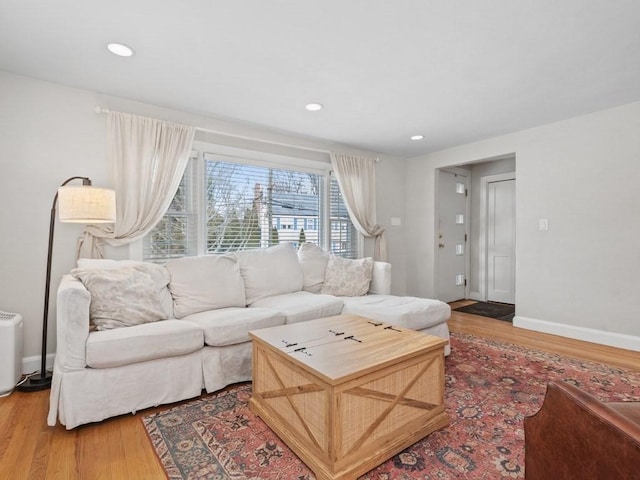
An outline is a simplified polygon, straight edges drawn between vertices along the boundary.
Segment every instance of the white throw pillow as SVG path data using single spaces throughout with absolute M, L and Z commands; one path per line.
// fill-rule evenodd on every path
M 267 248 L 241 251 L 237 253 L 241 273 L 245 287 L 247 304 L 249 305 L 260 299 L 280 294 L 297 292 L 303 289 L 303 273 L 294 248 L 290 243 L 286 243 Z
M 346 296 L 351 297 L 364 295 L 368 293 L 372 275 L 372 270 L 374 261 L 371 257 L 355 260 L 347 259 L 334 255 L 330 255 L 326 269 L 324 282 L 320 293 L 327 294 L 338 296 Z
M 137 265 L 111 269 L 75 269 L 71 271 L 72 275 L 83 283 L 91 295 L 90 310 L 90 323 L 98 330 L 105 330 L 142 324 L 166 319 L 168 315 L 164 311 L 157 295 L 155 282 L 150 275 Z
M 245 290 L 236 256 L 232 254 L 177 258 L 166 263 L 166 267 L 170 274 L 171 280 L 169 284 L 169 288 L 174 301 L 174 313 L 176 318 L 181 318 L 199 312 L 228 307 L 246 307 Z
M 164 310 L 169 318 L 173 317 L 173 301 L 168 288 L 170 277 L 168 270 L 162 265 L 153 263 L 130 260 L 96 259 L 81 258 L 77 260 L 77 267 L 81 269 L 116 269 L 134 266 L 149 274 L 152 278 L 156 286 L 156 292 Z
M 330 255 L 317 245 L 309 242 L 305 242 L 300 246 L 297 254 L 303 273 L 303 290 L 313 293 L 320 293 L 323 284 L 328 261 Z

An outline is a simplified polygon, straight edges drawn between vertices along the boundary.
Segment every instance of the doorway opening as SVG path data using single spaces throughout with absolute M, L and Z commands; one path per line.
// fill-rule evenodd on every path
M 515 232 L 516 198 L 515 194 L 516 178 L 515 154 L 510 154 L 463 165 L 455 168 L 445 168 L 438 170 L 435 249 L 436 261 L 436 281 L 439 299 L 449 302 L 466 298 L 466 303 L 481 302 L 509 305 L 512 309 L 516 301 Z M 465 177 L 467 190 L 464 217 L 465 223 L 464 262 L 456 265 L 464 271 L 463 277 L 457 272 L 452 272 L 452 251 L 442 233 L 443 220 L 450 220 L 462 207 L 460 199 L 451 194 L 445 195 L 447 189 L 445 171 Z M 446 283 L 451 283 L 452 273 L 455 282 L 462 282 L 463 288 L 452 295 L 447 289 Z M 457 247 L 459 254 L 462 247 Z

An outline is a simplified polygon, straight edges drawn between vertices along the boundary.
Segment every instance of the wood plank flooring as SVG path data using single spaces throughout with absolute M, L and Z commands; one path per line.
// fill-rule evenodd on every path
M 527 347 L 560 354 L 572 357 L 590 360 L 633 370 L 640 371 L 640 353 L 593 343 L 585 342 L 549 334 L 541 333 L 515 327 L 509 322 L 468 314 L 461 313 L 454 310 L 448 323 L 450 331 L 468 333 L 475 335 L 497 339 Z M 475 302 L 473 301 L 451 302 L 452 309 Z
M 119 480 L 123 479 L 150 480 L 167 478 L 152 448 L 140 419 L 140 415 L 126 415 L 67 431 L 62 426 L 48 427 L 45 422 L 48 410 L 49 391 L 31 393 L 15 392 L 7 397 L 0 398 L 0 479 L 22 480 L 57 479 Z M 449 325 L 451 332 L 464 332 L 574 357 L 583 358 L 640 371 L 640 353 L 613 348 L 515 328 L 510 323 L 453 311 Z M 165 406 L 146 410 L 144 414 L 169 408 Z M 454 308 L 465 303 L 453 303 Z

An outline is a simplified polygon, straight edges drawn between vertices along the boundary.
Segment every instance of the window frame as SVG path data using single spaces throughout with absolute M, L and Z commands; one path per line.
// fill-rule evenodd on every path
M 189 171 L 191 184 L 187 190 L 191 192 L 192 197 L 189 201 L 193 207 L 196 236 L 190 248 L 189 255 L 208 255 L 206 245 L 206 198 L 205 194 L 206 172 L 206 159 L 214 156 L 216 161 L 228 162 L 267 168 L 290 170 L 298 172 L 320 175 L 322 179 L 319 210 L 317 224 L 319 243 L 324 250 L 331 251 L 332 241 L 331 214 L 330 210 L 331 200 L 331 182 L 334 178 L 330 163 L 284 155 L 213 144 L 207 142 L 195 141 L 190 159 L 185 172 Z M 170 259 L 148 259 L 144 258 L 147 235 L 133 246 L 134 253 L 133 257 L 141 260 L 163 262 Z M 354 228 L 355 237 L 353 251 L 355 258 L 361 258 L 363 250 L 364 238 L 362 234 Z

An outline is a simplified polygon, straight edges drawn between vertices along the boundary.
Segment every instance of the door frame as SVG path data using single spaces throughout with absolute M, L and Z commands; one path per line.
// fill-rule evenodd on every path
M 441 167 L 435 169 L 436 185 L 435 193 L 434 238 L 433 248 L 434 254 L 434 284 L 435 298 L 439 298 L 439 272 L 440 268 L 439 243 L 438 233 L 440 216 L 440 183 L 439 178 L 441 170 L 442 171 L 466 178 L 467 194 L 465 200 L 465 233 L 467 237 L 465 244 L 465 269 L 464 273 L 466 285 L 465 286 L 465 298 L 469 298 L 470 289 L 469 274 L 471 266 L 470 251 L 470 244 L 471 240 L 470 231 L 471 191 L 471 172 L 468 168 L 451 166 L 453 167 Z
M 481 179 L 480 194 L 479 243 L 479 293 L 482 301 L 487 301 L 488 295 L 488 242 L 487 238 L 488 234 L 488 184 L 501 181 L 516 180 L 516 171 L 506 173 L 484 176 Z M 514 285 L 518 281 L 514 274 Z M 514 263 L 515 261 L 515 247 L 514 249 Z

